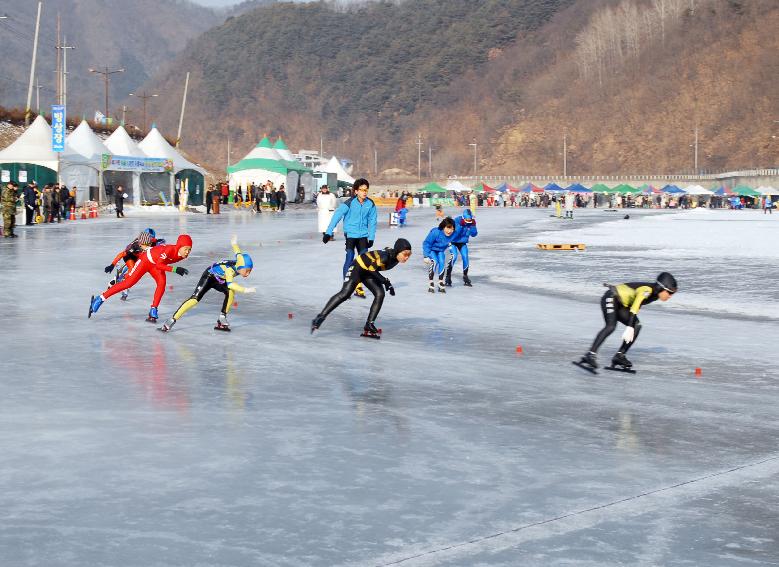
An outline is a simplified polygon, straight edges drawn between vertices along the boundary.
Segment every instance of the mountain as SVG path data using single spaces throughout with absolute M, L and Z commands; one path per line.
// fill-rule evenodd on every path
M 183 0 L 46 0 L 43 4 L 36 73 L 41 85 L 41 103 L 44 108 L 53 103 L 56 80 L 56 19 L 59 12 L 63 35 L 74 49 L 68 51 L 68 105 L 70 115 L 85 113 L 89 115 L 104 108 L 104 83 L 101 76 L 90 74 L 88 68 L 126 69 L 124 73 L 113 75 L 111 79 L 110 103 L 115 113 L 120 100 L 148 81 L 149 77 L 186 47 L 187 42 L 223 20 L 214 10 Z M 0 21 L 0 42 L 3 54 L 3 68 L 0 72 L 0 104 L 7 106 L 25 106 L 37 7 L 35 0 L 5 0 L 1 9 L 9 18 Z

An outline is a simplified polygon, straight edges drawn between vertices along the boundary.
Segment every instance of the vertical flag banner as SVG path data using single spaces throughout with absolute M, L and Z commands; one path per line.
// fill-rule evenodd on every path
M 57 152 L 63 152 L 65 148 L 65 131 L 66 111 L 64 105 L 52 105 L 52 151 Z

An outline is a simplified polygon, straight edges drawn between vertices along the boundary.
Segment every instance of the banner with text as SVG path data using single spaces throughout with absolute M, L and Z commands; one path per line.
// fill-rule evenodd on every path
M 51 123 L 52 131 L 52 151 L 57 152 L 63 152 L 65 149 L 65 134 L 66 114 L 65 105 L 52 105 L 52 119 Z
M 156 173 L 171 172 L 173 169 L 173 163 L 171 159 L 157 158 L 145 158 L 111 155 L 104 154 L 103 159 L 103 168 L 114 171 L 132 171 L 146 173 Z

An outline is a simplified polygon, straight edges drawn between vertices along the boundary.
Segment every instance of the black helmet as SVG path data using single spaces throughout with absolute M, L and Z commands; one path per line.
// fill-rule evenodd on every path
M 663 272 L 658 275 L 656 283 L 664 290 L 672 294 L 676 292 L 678 287 L 677 282 L 673 275 L 667 272 Z
M 412 249 L 411 245 L 407 239 L 400 238 L 396 240 L 393 248 L 395 253 L 399 253 L 403 251 L 411 251 Z

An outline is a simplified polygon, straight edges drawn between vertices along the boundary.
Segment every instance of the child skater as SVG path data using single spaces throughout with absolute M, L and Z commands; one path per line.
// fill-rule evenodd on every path
M 197 305 L 209 290 L 214 289 L 224 294 L 224 299 L 221 312 L 214 329 L 229 332 L 231 327 L 227 321 L 227 316 L 232 305 L 235 293 L 256 293 L 256 287 L 243 287 L 234 281 L 237 274 L 245 278 L 251 274 L 253 263 L 249 254 L 243 253 L 238 245 L 237 237 L 233 236 L 231 243 L 235 258 L 231 260 L 223 260 L 212 265 L 204 271 L 191 297 L 182 303 L 171 318 L 166 321 L 159 330 L 166 332 L 170 331 L 177 321 L 189 310 Z
M 164 239 L 157 239 L 155 231 L 151 228 L 147 228 L 135 239 L 116 255 L 111 264 L 105 267 L 105 273 L 111 273 L 121 260 L 125 263 L 117 270 L 116 277 L 109 283 L 109 287 L 123 280 L 138 260 L 139 255 L 149 248 L 156 245 L 165 243 Z M 123 290 L 121 296 L 122 301 L 126 301 L 129 293 L 128 290 Z
M 405 263 L 411 255 L 411 246 L 407 239 L 399 238 L 392 247 L 377 251 L 369 251 L 357 256 L 347 271 L 342 289 L 331 298 L 323 309 L 313 320 L 311 326 L 311 333 L 320 328 L 327 316 L 339 305 L 348 299 L 358 284 L 362 283 L 374 296 L 362 336 L 375 339 L 381 339 L 378 330 L 375 326 L 375 321 L 380 311 L 385 295 L 385 288 L 393 297 L 396 293 L 390 281 L 379 272 L 389 270 L 401 263 Z
M 188 269 L 180 267 L 173 267 L 169 265 L 187 258 L 191 251 L 193 241 L 189 235 L 181 234 L 174 245 L 162 245 L 147 249 L 139 258 L 124 280 L 108 288 L 102 295 L 92 296 L 88 317 L 97 312 L 104 301 L 116 294 L 132 287 L 148 272 L 155 281 L 156 285 L 152 304 L 147 318 L 147 322 L 156 322 L 158 317 L 158 306 L 165 292 L 166 279 L 165 272 L 173 272 L 179 275 L 183 276 L 188 274 Z
M 463 281 L 465 286 L 473 287 L 468 275 L 469 265 L 469 256 L 468 243 L 470 238 L 478 235 L 475 218 L 474 218 L 470 209 L 465 209 L 462 215 L 454 219 L 455 226 L 455 230 L 450 247 L 451 255 L 446 272 L 445 285 L 450 287 L 452 283 L 451 277 L 453 266 L 457 261 L 458 257 L 458 252 L 462 256 L 463 270 Z
M 428 292 L 435 293 L 434 278 L 434 273 L 437 273 L 439 282 L 438 291 L 441 293 L 446 293 L 444 285 L 444 274 L 446 267 L 446 252 L 453 237 L 455 229 L 455 223 L 451 217 L 446 217 L 437 227 L 432 229 L 424 241 L 423 246 L 424 261 L 428 266 L 429 283 Z
M 622 336 L 623 341 L 619 350 L 612 359 L 611 364 L 607 369 L 632 372 L 632 363 L 625 357 L 626 353 L 638 337 L 641 327 L 637 315 L 642 306 L 658 300 L 667 301 L 678 289 L 676 279 L 668 272 L 660 273 L 655 282 L 643 282 L 625 283 L 614 286 L 608 286 L 609 290 L 601 297 L 601 307 L 605 323 L 604 328 L 598 333 L 589 351 L 576 364 L 594 373 L 598 367 L 596 359 L 596 353 L 608 336 L 612 334 L 619 322 L 627 326 Z

